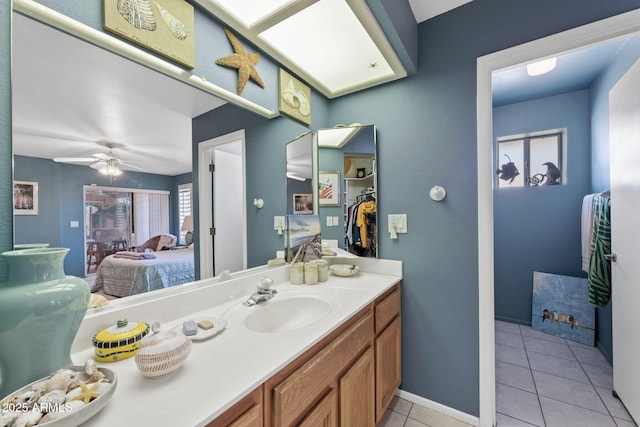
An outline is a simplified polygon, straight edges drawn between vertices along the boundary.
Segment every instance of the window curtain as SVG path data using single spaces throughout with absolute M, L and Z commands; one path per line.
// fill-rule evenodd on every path
M 135 235 L 133 239 L 134 246 L 142 244 L 150 238 L 159 234 L 169 234 L 169 193 L 139 193 L 135 192 L 133 200 L 134 227 Z

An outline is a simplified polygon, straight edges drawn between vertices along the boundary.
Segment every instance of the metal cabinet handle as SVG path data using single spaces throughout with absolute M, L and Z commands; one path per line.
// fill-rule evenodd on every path
M 616 262 L 617 260 L 617 255 L 614 253 L 610 253 L 612 254 L 604 254 L 604 258 L 612 262 Z

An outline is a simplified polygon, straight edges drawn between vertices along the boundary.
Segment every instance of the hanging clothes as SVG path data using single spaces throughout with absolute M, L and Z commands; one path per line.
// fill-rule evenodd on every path
M 357 209 L 357 213 L 356 224 L 360 231 L 361 247 L 368 248 L 368 225 L 367 214 L 376 212 L 376 204 L 375 200 L 368 200 L 359 204 Z
M 611 261 L 606 259 L 605 255 L 611 253 L 611 239 L 610 198 L 599 195 L 594 197 L 593 202 L 593 229 L 591 239 L 591 246 L 588 279 L 588 298 L 589 304 L 595 307 L 605 307 L 609 302 L 611 291 Z
M 582 270 L 587 273 L 589 273 L 589 267 L 591 252 L 591 242 L 593 234 L 593 226 L 594 212 L 593 205 L 596 194 L 590 194 L 585 196 L 584 196 L 582 205 L 581 220 L 581 245 L 582 253 L 581 257 L 582 261 Z

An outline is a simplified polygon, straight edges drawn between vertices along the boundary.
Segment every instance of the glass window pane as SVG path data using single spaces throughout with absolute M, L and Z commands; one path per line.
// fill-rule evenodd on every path
M 530 183 L 532 186 L 539 185 L 556 185 L 560 184 L 562 175 L 559 168 L 558 149 L 558 135 L 548 136 L 549 137 L 533 138 L 530 141 Z
M 524 170 L 524 140 L 513 140 L 515 141 L 498 142 L 498 188 L 515 187 L 520 187 L 524 186 L 524 181 L 522 173 Z

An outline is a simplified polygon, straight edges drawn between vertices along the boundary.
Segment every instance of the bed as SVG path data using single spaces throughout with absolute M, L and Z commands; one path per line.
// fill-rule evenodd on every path
M 122 297 L 170 287 L 194 281 L 195 277 L 193 248 L 178 249 L 158 251 L 151 253 L 156 257 L 152 259 L 135 259 L 119 258 L 111 255 L 102 260 L 97 270 L 95 282 L 91 292 L 99 292 L 118 297 Z

